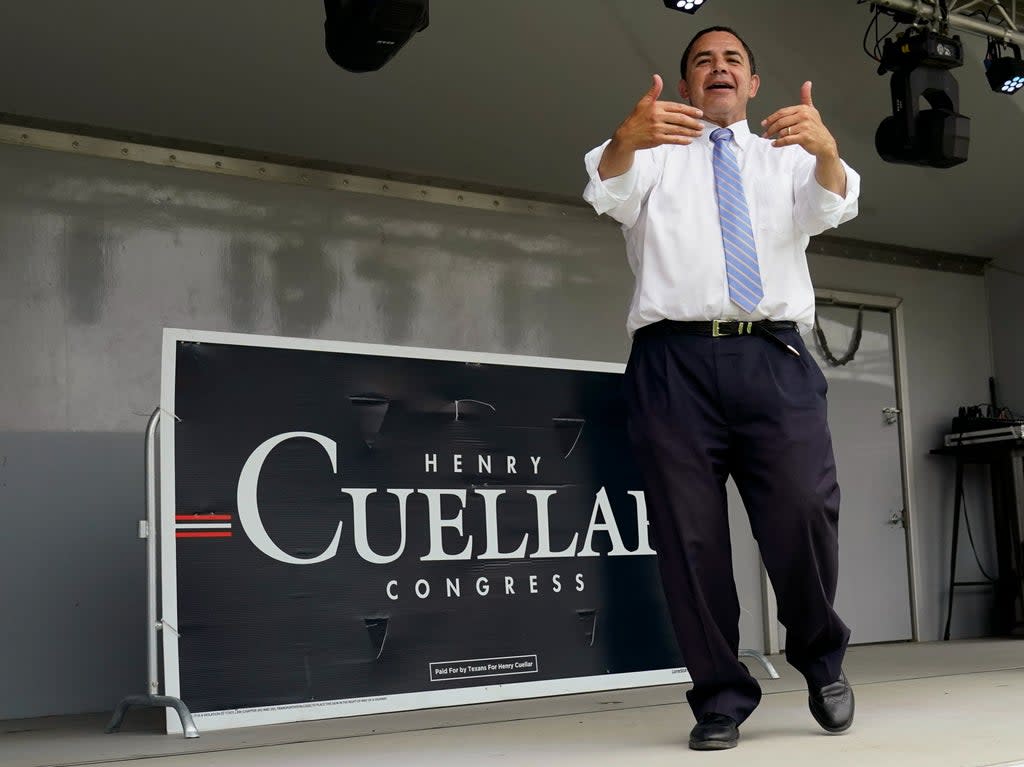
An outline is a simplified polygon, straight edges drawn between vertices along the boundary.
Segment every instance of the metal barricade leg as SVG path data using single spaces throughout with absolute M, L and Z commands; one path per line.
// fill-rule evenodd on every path
M 760 652 L 750 649 L 740 649 L 737 655 L 741 658 L 750 658 L 754 660 L 765 669 L 771 679 L 778 679 L 779 675 L 772 663 L 768 660 L 766 656 Z
M 133 706 L 174 708 L 179 715 L 185 738 L 199 738 L 199 732 L 187 707 L 179 698 L 158 694 L 160 689 L 157 664 L 157 631 L 163 628 L 163 623 L 157 619 L 156 502 L 155 475 L 155 441 L 161 410 L 158 406 L 153 412 L 147 425 L 145 443 L 146 522 L 140 525 L 140 537 L 146 538 L 147 552 L 147 617 L 148 695 L 128 695 L 120 701 L 105 731 L 111 733 L 118 731 L 129 708 Z
M 122 699 L 115 710 L 105 732 L 109 734 L 118 731 L 129 708 L 133 706 L 174 708 L 178 714 L 181 722 L 185 738 L 199 738 L 199 732 L 188 709 L 182 701 L 176 697 L 160 695 L 131 695 Z

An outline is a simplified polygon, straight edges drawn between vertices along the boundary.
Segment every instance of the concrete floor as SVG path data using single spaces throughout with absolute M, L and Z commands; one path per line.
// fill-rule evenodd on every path
M 685 740 L 694 720 L 682 701 L 685 685 L 669 686 L 211 732 L 193 740 L 162 734 L 162 711 L 131 711 L 121 733 L 104 735 L 108 714 L 0 722 L 0 766 L 15 767 L 143 764 L 147 767 L 301 765 L 305 767 L 398 764 L 455 767 L 480 764 L 585 766 L 618 765 L 740 764 L 775 765 L 956 765 L 964 767 L 1024 765 L 1024 643 L 1019 640 L 977 640 L 945 643 L 882 645 L 851 648 L 845 668 L 858 696 L 855 728 L 843 736 L 828 736 L 819 730 L 809 715 L 802 680 L 779 658 L 772 658 L 782 677 L 778 680 L 761 679 L 766 694 L 760 707 L 742 728 L 739 748 L 714 754 L 689 752 Z

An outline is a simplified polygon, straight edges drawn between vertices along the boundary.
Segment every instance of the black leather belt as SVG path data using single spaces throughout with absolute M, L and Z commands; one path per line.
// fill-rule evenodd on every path
M 779 331 L 796 329 L 796 323 L 791 321 L 774 321 L 770 320 L 750 321 L 731 320 L 687 321 L 662 320 L 640 328 L 635 332 L 635 336 L 686 334 L 719 338 L 749 335 L 758 336 L 777 344 L 796 356 L 800 356 L 800 352 L 774 334 Z

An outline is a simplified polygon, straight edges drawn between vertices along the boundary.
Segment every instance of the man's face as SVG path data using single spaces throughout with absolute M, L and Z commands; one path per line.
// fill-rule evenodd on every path
M 686 68 L 686 78 L 679 83 L 679 92 L 682 97 L 704 112 L 705 120 L 724 126 L 745 119 L 747 102 L 756 95 L 759 85 L 759 76 L 751 74 L 749 59 L 741 41 L 732 34 L 724 32 L 710 32 L 699 38 L 693 45 Z

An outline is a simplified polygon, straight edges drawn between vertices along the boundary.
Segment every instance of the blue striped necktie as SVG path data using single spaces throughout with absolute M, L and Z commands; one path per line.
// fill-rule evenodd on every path
M 711 133 L 710 138 L 714 145 L 713 154 L 713 166 L 730 300 L 747 313 L 752 313 L 764 295 L 756 248 L 739 168 L 734 150 L 729 146 L 734 133 L 728 128 L 719 128 Z

